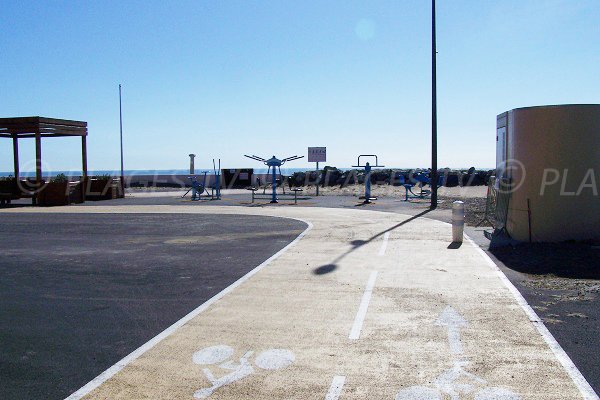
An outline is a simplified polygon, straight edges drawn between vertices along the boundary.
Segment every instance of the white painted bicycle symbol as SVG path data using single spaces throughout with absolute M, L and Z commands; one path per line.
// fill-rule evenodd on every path
M 255 369 L 250 359 L 254 353 L 253 351 L 248 351 L 236 362 L 229 360 L 235 353 L 234 349 L 226 345 L 220 345 L 205 348 L 194 353 L 192 359 L 195 364 L 202 365 L 215 365 L 224 370 L 233 371 L 218 378 L 215 377 L 209 368 L 203 368 L 203 373 L 210 382 L 212 386 L 197 390 L 194 394 L 194 398 L 199 399 L 205 399 L 211 396 L 217 389 L 243 379 L 254 373 Z M 292 364 L 295 360 L 295 356 L 291 351 L 283 349 L 272 349 L 261 352 L 254 360 L 254 364 L 261 369 L 266 370 L 277 370 L 285 368 Z
M 476 389 L 487 384 L 485 380 L 465 370 L 470 362 L 460 359 L 463 351 L 460 339 L 460 329 L 468 325 L 467 321 L 451 307 L 447 306 L 435 323 L 439 326 L 445 326 L 448 331 L 448 340 L 451 353 L 455 356 L 452 367 L 438 376 L 433 383 L 434 388 L 423 386 L 414 386 L 401 390 L 396 396 L 396 400 L 442 400 L 448 397 L 452 400 L 460 400 L 462 396 L 476 400 L 521 400 L 520 396 L 507 389 L 499 387 L 485 387 L 481 389 Z

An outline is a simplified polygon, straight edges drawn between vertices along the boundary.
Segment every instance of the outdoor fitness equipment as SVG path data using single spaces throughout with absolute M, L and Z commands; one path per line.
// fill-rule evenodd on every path
M 203 174 L 203 178 L 202 182 L 199 182 L 196 176 L 189 176 L 188 178 L 191 182 L 191 187 L 182 197 L 182 198 L 186 196 L 192 190 L 192 196 L 191 200 L 194 201 L 199 200 L 201 196 L 205 191 L 207 195 L 211 195 L 206 188 L 207 175 L 208 171 L 204 171 L 200 173 Z
M 305 156 L 293 156 L 282 159 L 277 159 L 273 154 L 273 157 L 267 160 L 263 158 L 253 155 L 245 155 L 245 157 L 261 162 L 268 166 L 268 170 L 267 174 L 272 174 L 272 198 L 270 203 L 278 203 L 276 190 L 277 184 L 276 182 L 277 170 L 279 170 L 279 174 L 282 176 L 280 166 L 287 162 L 303 158 Z
M 430 195 L 431 195 L 431 190 L 422 189 L 426 185 L 432 186 L 431 180 L 429 174 L 421 173 L 417 173 L 406 180 L 403 175 L 400 175 L 399 180 L 400 184 L 406 189 L 404 201 L 408 201 L 409 197 L 409 192 L 411 193 L 411 197 L 423 199 Z M 436 186 L 439 187 L 444 184 L 444 176 L 440 175 Z M 418 185 L 421 191 L 418 193 L 413 192 L 412 188 Z
M 201 172 L 203 175 L 202 182 L 199 182 L 196 176 L 189 176 L 188 178 L 191 182 L 191 188 L 181 197 L 184 198 L 192 190 L 192 196 L 191 200 L 194 201 L 200 200 L 201 197 L 205 192 L 208 197 L 209 195 L 211 200 L 221 200 L 220 183 L 220 179 L 221 175 L 220 170 L 220 159 L 218 159 L 218 169 L 214 158 L 213 160 L 213 171 L 215 178 L 215 183 L 211 187 L 211 192 L 209 192 L 207 188 L 207 184 L 208 176 L 207 178 L 208 171 Z
M 364 204 L 369 204 L 373 200 L 377 200 L 377 197 L 371 197 L 371 183 L 370 179 L 371 175 L 371 168 L 380 168 L 385 166 L 379 165 L 377 155 L 358 155 L 357 165 L 351 166 L 354 168 L 364 168 L 365 174 L 365 195 L 358 198 L 360 199 L 364 199 Z M 361 157 L 375 157 L 375 165 L 371 165 L 367 161 L 365 165 L 361 165 Z
M 219 158 L 218 161 L 218 167 L 217 169 L 217 164 L 215 163 L 215 159 L 213 159 L 213 169 L 215 176 L 215 184 L 213 189 L 213 193 L 216 192 L 216 197 L 215 195 L 214 199 L 219 200 L 221 199 L 221 191 L 220 193 L 221 185 L 221 163 Z

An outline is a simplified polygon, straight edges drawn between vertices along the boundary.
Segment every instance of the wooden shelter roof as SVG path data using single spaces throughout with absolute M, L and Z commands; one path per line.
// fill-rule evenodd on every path
M 54 137 L 77 136 L 87 136 L 87 122 L 79 121 L 56 119 L 36 116 L 34 117 L 0 118 L 0 137 L 15 138 L 34 138 L 38 132 L 41 137 Z

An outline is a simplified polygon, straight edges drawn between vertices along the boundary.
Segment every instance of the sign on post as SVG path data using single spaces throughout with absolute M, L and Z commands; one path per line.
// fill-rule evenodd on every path
M 319 180 L 319 162 L 326 162 L 326 147 L 308 147 L 308 162 L 316 162 L 317 180 Z M 319 194 L 319 182 L 317 181 L 316 188 L 316 196 L 320 195 Z
M 308 147 L 308 162 L 326 162 L 326 147 Z

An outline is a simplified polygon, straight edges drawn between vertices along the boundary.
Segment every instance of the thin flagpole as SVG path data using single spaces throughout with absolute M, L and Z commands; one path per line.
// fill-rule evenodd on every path
M 431 172 L 430 176 L 431 180 L 431 209 L 435 209 L 437 206 L 437 185 L 438 181 L 437 150 L 437 93 L 436 48 L 436 0 L 432 0 L 432 130 L 431 134 L 432 138 L 432 149 Z
M 119 105 L 120 127 L 120 158 L 121 178 L 121 182 L 122 190 L 124 191 L 125 182 L 124 181 L 124 167 L 123 144 L 123 137 L 122 102 L 122 88 L 120 83 L 119 85 Z

